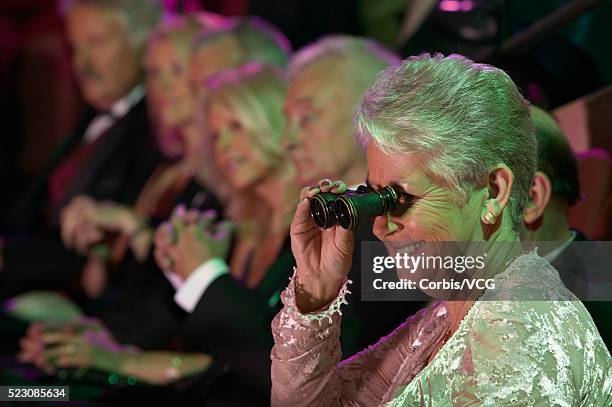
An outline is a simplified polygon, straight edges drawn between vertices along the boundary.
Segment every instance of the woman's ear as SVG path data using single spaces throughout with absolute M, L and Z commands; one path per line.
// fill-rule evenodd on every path
M 548 176 L 539 171 L 535 173 L 530 193 L 530 197 L 524 211 L 524 221 L 526 225 L 532 224 L 542 217 L 550 201 L 552 193 L 552 184 Z
M 495 224 L 497 219 L 502 213 L 509 201 L 514 180 L 514 175 L 511 169 L 505 165 L 500 165 L 489 174 L 488 186 L 489 192 L 489 197 L 485 202 L 485 207 L 483 208 L 482 219 L 483 223 L 488 224 Z

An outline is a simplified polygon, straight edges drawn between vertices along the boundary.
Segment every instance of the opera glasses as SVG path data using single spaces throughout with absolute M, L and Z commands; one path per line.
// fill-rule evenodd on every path
M 352 230 L 368 219 L 381 215 L 396 208 L 398 201 L 398 194 L 392 187 L 388 186 L 379 191 L 375 191 L 362 184 L 355 190 L 348 190 L 343 195 L 338 195 L 328 192 L 320 193 L 312 197 L 310 205 L 310 212 L 314 221 L 319 227 L 324 229 L 333 227 L 338 224 L 345 229 Z

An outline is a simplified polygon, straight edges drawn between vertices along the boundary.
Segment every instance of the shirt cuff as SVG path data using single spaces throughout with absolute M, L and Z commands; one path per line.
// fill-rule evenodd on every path
M 173 287 L 175 291 L 179 290 L 182 285 L 183 285 L 183 281 L 181 277 L 175 273 L 171 271 L 166 270 L 162 270 L 163 274 Z
M 210 284 L 219 277 L 229 272 L 229 267 L 221 258 L 213 258 L 200 265 L 183 283 L 178 289 L 174 297 L 175 302 L 185 311 L 189 313 L 193 312 L 200 299 Z

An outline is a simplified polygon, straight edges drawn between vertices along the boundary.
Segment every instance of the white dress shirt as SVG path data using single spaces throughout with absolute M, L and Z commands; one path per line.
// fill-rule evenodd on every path
M 564 242 L 554 250 L 543 256 L 550 263 L 552 263 L 569 245 L 573 242 L 577 235 L 577 233 L 573 230 L 571 230 L 571 235 L 569 239 Z
M 219 277 L 225 274 L 229 273 L 229 267 L 223 259 L 219 258 L 214 258 L 205 262 L 193 271 L 189 277 L 184 281 L 177 277 L 175 273 L 165 272 L 164 273 L 176 290 L 174 297 L 174 301 L 185 311 L 189 313 L 193 312 L 199 301 L 209 286 Z
M 111 127 L 115 124 L 116 121 L 126 115 L 132 107 L 136 105 L 144 97 L 145 89 L 143 85 L 136 85 L 127 95 L 115 102 L 107 113 L 102 113 L 95 116 L 88 126 L 82 139 L 82 144 L 89 144 L 95 141 Z

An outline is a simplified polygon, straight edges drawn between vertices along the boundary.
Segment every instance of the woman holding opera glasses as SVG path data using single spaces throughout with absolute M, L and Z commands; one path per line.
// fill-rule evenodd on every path
M 478 245 L 488 250 L 484 275 L 495 279 L 497 287 L 466 298 L 437 301 L 412 317 L 379 342 L 353 358 L 340 362 L 339 341 L 342 304 L 346 302 L 347 278 L 354 243 L 352 232 L 338 225 L 325 229 L 319 228 L 310 214 L 312 198 L 328 191 L 340 195 L 347 189 L 345 183 L 325 180 L 315 187 L 304 189 L 291 226 L 292 247 L 297 266 L 294 277 L 281 297 L 285 306 L 273 321 L 272 327 L 275 343 L 272 353 L 273 406 L 404 405 L 611 405 L 612 399 L 610 355 L 585 308 L 562 284 L 555 269 L 535 252 L 522 253 L 514 243 L 535 168 L 535 143 L 529 108 L 510 78 L 501 70 L 460 57 L 424 54 L 384 70 L 364 96 L 355 114 L 356 130 L 367 151 L 369 185 L 379 192 L 390 185 L 397 194 L 394 205 L 377 213 L 373 229 L 390 253 L 409 252 L 425 242 L 461 241 L 466 252 Z

